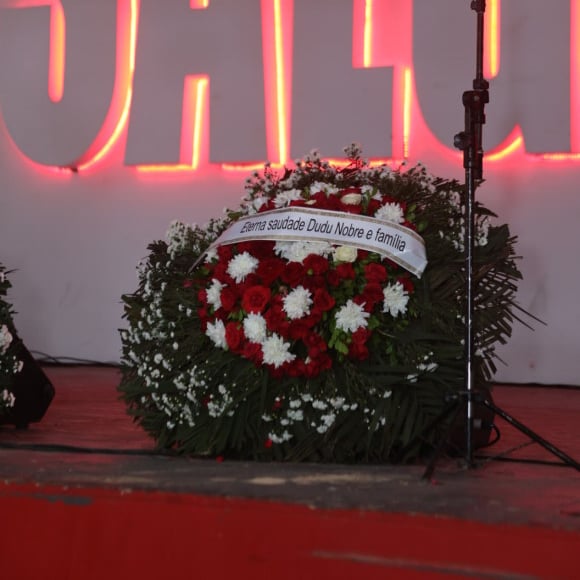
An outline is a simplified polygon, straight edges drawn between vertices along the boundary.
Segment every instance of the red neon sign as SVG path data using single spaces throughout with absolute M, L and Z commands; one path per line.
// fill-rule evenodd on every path
M 410 38 L 412 34 L 412 2 L 402 3 L 391 0 L 353 0 L 353 62 L 364 69 L 376 66 L 394 66 L 393 125 L 393 157 L 382 161 L 411 157 L 412 135 L 418 125 L 417 95 L 414 80 Z M 292 66 L 292 35 L 294 4 L 292 0 L 261 0 L 267 154 L 275 165 L 283 165 L 290 160 L 290 137 Z M 138 38 L 140 6 L 139 0 L 119 0 L 117 4 L 116 71 L 113 94 L 107 115 L 97 136 L 75 165 L 74 170 L 80 172 L 94 170 L 119 157 L 127 131 L 133 96 L 133 79 Z M 184 80 L 182 121 L 179 163 L 136 165 L 136 170 L 142 173 L 192 172 L 209 165 L 207 127 L 209 123 L 209 89 L 212 81 L 209 75 L 187 75 Z M 51 6 L 48 96 L 55 103 L 60 102 L 66 89 L 66 11 L 60 0 L 16 0 L 7 4 L 11 7 Z M 570 45 L 571 153 L 526 154 L 530 158 L 546 161 L 579 161 L 580 155 L 580 120 L 578 116 L 580 97 L 580 0 L 570 0 Z M 500 48 L 501 0 L 488 0 L 486 16 L 486 52 L 485 73 L 488 78 L 495 78 L 501 69 Z M 488 153 L 486 160 L 493 163 L 524 151 L 524 136 L 517 125 L 503 143 Z M 227 171 L 248 170 L 252 164 L 220 163 L 221 168 Z M 191 10 L 206 10 L 210 5 L 210 0 L 190 0 Z M 383 39 L 377 32 L 378 21 L 382 24 Z M 448 151 L 448 155 L 459 156 L 458 152 Z M 42 169 L 55 169 L 44 165 Z M 385 18 L 387 11 L 392 17 Z

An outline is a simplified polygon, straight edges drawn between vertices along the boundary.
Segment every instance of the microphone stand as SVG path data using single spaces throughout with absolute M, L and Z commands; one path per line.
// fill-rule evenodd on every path
M 469 469 L 475 467 L 473 434 L 474 428 L 474 410 L 476 405 L 482 404 L 563 461 L 567 465 L 580 471 L 580 464 L 490 401 L 483 393 L 475 390 L 474 363 L 475 350 L 474 329 L 474 259 L 475 237 L 475 191 L 483 178 L 483 164 L 482 129 L 485 122 L 485 106 L 489 101 L 489 84 L 483 75 L 484 27 L 485 0 L 471 0 L 471 7 L 477 14 L 477 40 L 476 73 L 472 89 L 463 93 L 462 99 L 465 110 L 465 129 L 454 136 L 454 146 L 464 152 L 463 166 L 465 170 L 466 196 L 464 212 L 465 231 L 464 240 L 465 264 L 465 342 L 464 346 L 465 366 L 465 390 L 451 396 L 452 407 L 456 407 L 456 417 L 461 410 L 461 405 L 465 405 L 465 461 Z M 441 440 L 437 446 L 422 479 L 430 479 L 434 469 L 435 462 L 443 447 L 445 441 Z M 448 414 L 451 409 L 446 409 L 427 429 L 427 431 Z

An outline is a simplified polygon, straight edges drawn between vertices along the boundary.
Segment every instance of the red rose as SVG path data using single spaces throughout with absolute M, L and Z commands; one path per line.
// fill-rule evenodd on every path
M 207 304 L 207 292 L 205 289 L 201 289 L 198 293 L 198 299 L 201 304 Z
M 323 288 L 318 288 L 314 291 L 313 302 L 313 310 L 318 311 L 325 312 L 331 310 L 335 306 L 336 302 L 334 298 Z
M 259 313 L 263 311 L 268 303 L 271 295 L 271 292 L 269 288 L 264 286 L 252 286 L 245 291 L 242 298 L 242 308 L 247 312 Z
M 310 274 L 319 275 L 323 274 L 327 271 L 329 267 L 328 260 L 322 256 L 314 254 L 310 254 L 304 259 L 303 264 L 306 271 Z
M 192 286 L 193 285 L 193 281 L 190 279 L 185 279 L 183 282 L 183 288 L 188 288 Z
M 372 262 L 364 266 L 364 275 L 367 282 L 372 283 L 379 283 L 384 282 L 387 278 L 387 272 L 385 267 L 381 264 Z

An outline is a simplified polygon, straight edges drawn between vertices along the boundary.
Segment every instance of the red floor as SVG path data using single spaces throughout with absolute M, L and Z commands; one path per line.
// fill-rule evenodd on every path
M 425 578 L 580 579 L 580 472 L 563 466 L 492 461 L 473 470 L 462 469 L 447 459 L 437 466 L 433 483 L 421 482 L 423 467 L 260 464 L 195 460 L 148 455 L 154 445 L 132 424 L 116 396 L 117 371 L 111 368 L 47 368 L 58 394 L 44 419 L 26 431 L 0 427 L 0 511 L 3 523 L 0 534 L 1 578 L 11 579 L 218 578 L 311 578 L 324 579 Z M 573 457 L 580 457 L 580 389 L 497 387 L 494 392 L 495 402 Z M 526 439 L 507 425 L 494 452 L 514 448 Z M 533 446 L 518 450 L 519 457 L 553 460 L 550 454 Z

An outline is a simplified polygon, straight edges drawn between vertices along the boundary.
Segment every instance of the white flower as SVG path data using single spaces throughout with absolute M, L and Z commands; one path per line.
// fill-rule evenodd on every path
M 217 248 L 211 248 L 206 252 L 204 260 L 205 263 L 210 263 L 216 259 L 218 257 Z
M 358 253 L 357 247 L 349 246 L 339 246 L 334 249 L 333 256 L 335 261 L 344 262 L 353 262 L 357 259 Z
M 289 206 L 291 201 L 299 200 L 302 199 L 302 192 L 297 189 L 291 189 L 286 191 L 282 191 L 275 196 L 274 201 L 274 207 L 279 208 Z
M 403 286 L 399 281 L 394 284 L 390 283 L 383 289 L 384 300 L 383 303 L 383 312 L 388 312 L 395 317 L 406 312 L 409 295 Z
M 225 350 L 227 349 L 227 345 L 225 335 L 225 326 L 222 320 L 217 319 L 214 323 L 210 322 L 207 325 L 206 334 L 214 344 L 216 346 Z
M 4 390 L 0 392 L 0 402 L 1 402 L 7 407 L 13 407 L 15 402 L 15 398 L 13 394 L 14 393 L 12 393 L 6 389 L 4 389 Z
M 358 205 L 360 204 L 362 199 L 362 195 L 358 193 L 349 193 L 347 194 L 346 194 L 341 197 L 341 201 L 343 204 L 350 205 Z
M 168 253 L 171 255 L 184 250 L 187 246 L 187 237 L 190 230 L 190 227 L 183 223 L 175 219 L 170 225 L 166 234 L 166 238 L 168 242 Z
M 398 203 L 392 202 L 388 202 L 377 210 L 375 214 L 375 217 L 382 220 L 397 223 L 402 223 L 404 220 L 404 213 L 402 207 Z
M 307 256 L 311 254 L 324 256 L 332 253 L 333 249 L 332 245 L 328 242 L 308 241 L 299 241 L 295 242 L 277 241 L 274 250 L 277 255 L 290 262 L 298 262 L 302 263 Z
M 339 192 L 339 188 L 333 185 L 323 182 L 313 182 L 310 186 L 310 193 L 311 195 L 321 191 L 326 193 L 326 195 L 334 194 Z
M 365 311 L 362 306 L 355 303 L 351 300 L 350 300 L 335 314 L 336 327 L 346 332 L 354 332 L 360 328 L 366 327 L 368 323 L 367 320 L 369 313 Z
M 5 353 L 12 342 L 13 338 L 12 334 L 10 333 L 8 328 L 5 324 L 0 327 L 0 353 Z
M 277 368 L 288 362 L 290 362 L 296 358 L 295 355 L 289 352 L 290 344 L 284 341 L 282 337 L 276 334 L 266 339 L 262 344 L 263 356 L 263 360 L 264 364 L 269 364 Z
M 283 308 L 289 319 L 298 319 L 309 313 L 312 302 L 312 296 L 310 291 L 302 286 L 298 286 L 283 298 Z
M 242 282 L 247 276 L 255 271 L 259 263 L 259 260 L 247 252 L 242 253 L 237 255 L 230 260 L 227 269 L 227 273 L 238 283 Z
M 216 310 L 221 309 L 221 292 L 225 285 L 218 280 L 213 277 L 211 284 L 207 290 L 207 300 L 210 305 Z
M 267 335 L 267 330 L 266 321 L 262 315 L 258 313 L 249 313 L 243 322 L 243 327 L 244 333 L 248 340 L 252 342 L 261 343 L 264 341 Z

